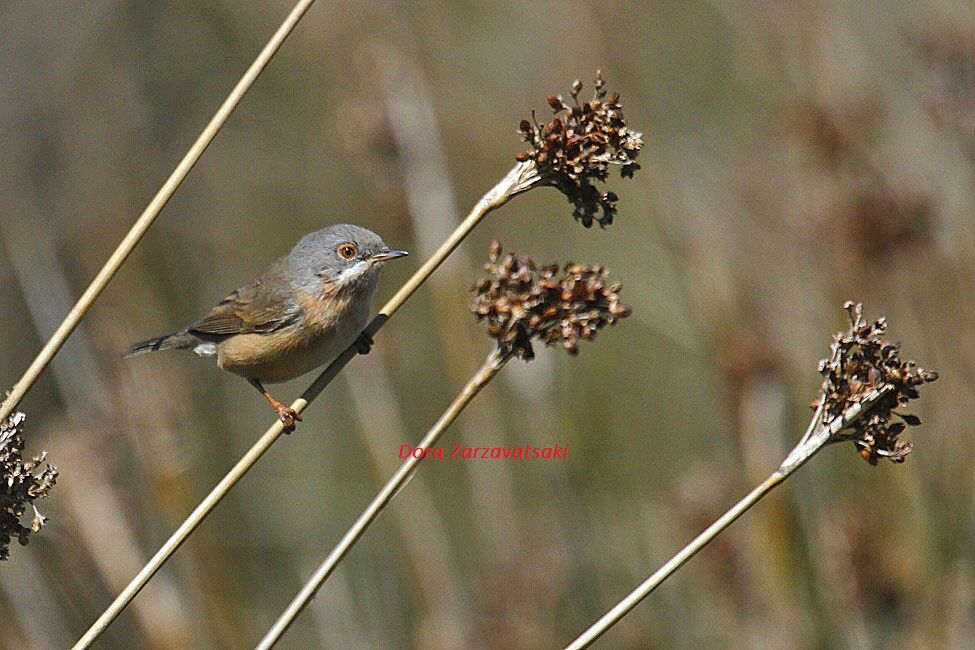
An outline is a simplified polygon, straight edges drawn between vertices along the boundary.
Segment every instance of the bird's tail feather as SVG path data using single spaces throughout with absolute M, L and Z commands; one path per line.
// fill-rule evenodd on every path
M 152 352 L 170 349 L 183 349 L 195 347 L 199 342 L 197 338 L 185 332 L 176 332 L 173 333 L 149 339 L 135 343 L 126 350 L 122 356 L 126 358 Z

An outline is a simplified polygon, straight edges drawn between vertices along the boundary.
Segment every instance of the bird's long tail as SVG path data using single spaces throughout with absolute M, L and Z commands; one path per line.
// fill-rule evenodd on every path
M 200 342 L 198 338 L 184 331 L 180 331 L 134 343 L 123 353 L 122 357 L 130 357 L 152 352 L 173 349 L 187 349 L 196 347 Z

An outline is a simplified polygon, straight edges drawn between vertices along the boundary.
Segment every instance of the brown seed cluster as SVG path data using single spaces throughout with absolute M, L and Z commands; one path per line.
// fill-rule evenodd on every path
M 600 329 L 630 315 L 631 309 L 620 302 L 621 284 L 607 284 L 607 272 L 604 267 L 567 263 L 561 269 L 557 263 L 539 267 L 532 259 L 511 253 L 503 254 L 499 242 L 492 242 L 488 261 L 484 267 L 487 274 L 473 286 L 474 299 L 470 309 L 478 321 L 487 320 L 489 335 L 496 340 L 501 351 L 528 360 L 534 357 L 532 340 L 538 338 L 548 345 L 559 345 L 572 355 L 577 354 L 579 340 L 593 340 Z
M 820 372 L 824 376 L 823 391 L 825 397 L 823 423 L 828 425 L 854 404 L 863 401 L 877 390 L 885 393 L 876 405 L 868 409 L 851 424 L 852 433 L 848 435 L 841 433 L 837 439 L 852 439 L 861 456 L 875 466 L 882 457 L 900 463 L 912 449 L 911 443 L 898 440 L 907 425 L 915 426 L 921 424 L 920 417 L 899 411 L 919 395 L 917 388 L 923 384 L 937 379 L 937 373 L 918 367 L 914 361 L 902 361 L 898 344 L 885 340 L 886 324 L 884 317 L 868 323 L 863 317 L 861 303 L 846 302 L 844 306 L 851 323 L 848 331 L 837 334 L 831 347 L 832 357 L 820 361 Z
M 548 102 L 555 113 L 552 120 L 542 125 L 538 124 L 533 111 L 532 122 L 523 119 L 518 130 L 530 149 L 515 156 L 520 161 L 534 160 L 543 183 L 558 188 L 575 207 L 573 216 L 589 229 L 596 220 L 603 228 L 612 223 L 618 198 L 614 192 L 601 192 L 592 184 L 593 180 L 606 181 L 610 164 L 620 165 L 621 177 L 631 177 L 641 166 L 635 161 L 643 144 L 641 134 L 627 127 L 617 93 L 608 98 L 601 72 L 596 72 L 593 99 L 580 104 L 578 97 L 584 85 L 578 80 L 573 83 L 570 104 L 560 96 L 549 97 Z
M 22 428 L 26 415 L 17 411 L 0 425 L 0 560 L 8 560 L 10 540 L 16 538 L 21 545 L 27 545 L 30 534 L 38 532 L 48 520 L 33 507 L 33 501 L 47 496 L 56 481 L 58 469 L 49 464 L 41 471 L 34 473 L 46 460 L 46 452 L 27 461 L 23 460 L 22 454 L 24 445 L 21 435 Z M 29 528 L 22 525 L 21 520 L 29 505 L 33 511 L 33 517 Z

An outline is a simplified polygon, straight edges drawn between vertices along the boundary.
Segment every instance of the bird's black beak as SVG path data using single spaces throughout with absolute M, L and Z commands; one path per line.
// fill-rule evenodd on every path
M 385 249 L 372 255 L 370 260 L 382 262 L 406 256 L 409 254 L 408 251 L 399 249 Z

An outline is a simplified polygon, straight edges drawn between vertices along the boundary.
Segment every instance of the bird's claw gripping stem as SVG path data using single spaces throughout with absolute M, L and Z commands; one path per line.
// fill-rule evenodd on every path
M 365 332 L 362 332 L 356 340 L 357 352 L 364 355 L 369 353 L 374 342 L 371 336 Z
M 303 420 L 294 409 L 279 403 L 275 407 L 278 413 L 279 418 L 284 426 L 285 433 L 290 433 L 295 430 L 295 423 Z

